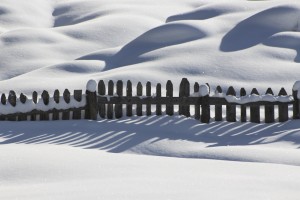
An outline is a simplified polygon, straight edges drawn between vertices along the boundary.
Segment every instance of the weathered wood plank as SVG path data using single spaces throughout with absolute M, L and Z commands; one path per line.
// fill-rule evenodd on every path
M 37 100 L 38 94 L 35 90 L 32 94 L 32 100 L 34 104 L 37 104 Z M 36 114 L 32 114 L 30 117 L 31 122 L 32 121 L 36 121 L 36 116 L 37 118 Z
M 246 122 L 247 120 L 247 107 L 245 105 L 241 105 L 241 122 Z M 246 96 L 246 92 L 245 88 L 241 88 L 240 92 L 240 96 L 242 97 Z
M 293 119 L 299 119 L 300 117 L 300 106 L 299 108 L 300 102 L 297 96 L 298 92 L 300 92 L 300 91 L 296 91 L 298 90 L 294 91 L 293 89 L 293 94 L 292 94 L 294 99 L 293 108 Z
M 6 95 L 3 93 L 1 96 L 1 103 L 2 105 L 6 105 L 7 100 L 6 99 Z M 0 121 L 4 121 L 6 118 L 4 116 L 0 116 Z
M 265 123 L 273 123 L 275 120 L 274 109 L 274 105 L 265 105 Z M 271 88 L 268 88 L 265 94 L 267 95 L 271 95 L 273 96 L 274 94 Z
M 179 93 L 179 97 L 189 97 L 190 95 L 190 84 L 187 78 L 183 78 L 180 84 Z M 185 115 L 187 117 L 191 116 L 190 115 L 190 105 L 179 105 L 179 115 Z
M 162 106 L 159 102 L 157 105 L 156 103 L 156 115 L 162 115 Z M 159 82 L 156 86 L 156 97 L 161 97 L 161 85 Z
M 195 105 L 195 114 L 194 118 L 197 120 L 201 119 L 200 118 L 200 104 L 201 103 Z M 194 93 L 198 93 L 199 91 L 200 86 L 198 82 L 195 82 L 194 87 Z
M 226 120 L 229 122 L 236 122 L 236 105 L 232 104 L 228 104 L 230 105 L 226 105 Z M 236 92 L 232 86 L 231 85 L 228 89 L 227 94 L 226 92 L 227 97 L 229 95 L 236 96 Z
M 15 107 L 16 105 L 16 94 L 15 92 L 11 90 L 10 92 L 9 90 L 8 101 L 9 102 L 11 106 Z M 6 119 L 9 121 L 16 121 L 17 117 L 15 116 L 11 116 Z
M 255 105 L 251 105 L 253 106 L 250 106 L 250 122 L 255 123 L 260 123 L 260 106 Z M 256 88 L 253 88 L 251 92 L 251 95 L 259 95 L 259 94 Z
M 136 112 L 137 116 L 141 116 L 143 115 L 142 108 L 142 104 L 140 101 L 135 104 L 137 104 L 136 107 Z M 137 87 L 137 96 L 140 97 L 143 95 L 143 87 L 141 83 L 142 82 L 138 82 Z
M 50 103 L 49 102 L 50 97 L 49 99 L 49 93 L 45 90 L 44 90 L 41 95 L 44 105 L 46 106 Z M 49 114 L 48 112 L 44 112 L 40 114 L 40 120 L 43 121 L 45 120 L 49 120 Z
M 27 119 L 27 115 L 23 113 L 20 113 L 18 116 L 18 121 L 26 121 Z M 19 97 L 21 103 L 24 104 L 26 104 L 27 98 L 22 92 L 20 95 L 20 99 Z
M 74 98 L 77 102 L 81 102 L 82 100 L 82 90 L 74 90 Z M 81 119 L 81 112 L 80 110 L 76 110 L 74 111 L 73 112 L 72 119 L 78 120 L 76 119 Z
M 288 104 L 282 104 L 284 105 L 280 105 L 278 106 L 279 116 L 279 122 L 284 122 L 288 120 Z M 282 89 L 280 90 L 278 96 L 287 96 L 287 93 L 284 88 L 280 88 Z
M 166 86 L 166 97 L 172 98 L 173 96 L 173 85 L 171 81 L 169 80 L 168 79 Z M 166 103 L 166 114 L 170 116 L 172 116 L 174 113 L 174 104 L 170 103 L 172 102 L 167 102 L 169 103 Z
M 53 98 L 55 103 L 58 104 L 59 104 L 60 98 L 60 93 L 58 89 L 57 88 L 54 92 Z M 55 109 L 52 116 L 52 120 L 59 120 L 59 111 L 58 113 L 57 109 Z
M 65 89 L 63 93 L 63 97 L 64 101 L 68 104 L 70 103 L 70 93 L 68 89 Z M 62 114 L 62 120 L 69 120 L 70 118 L 70 112 L 68 111 L 63 111 Z
M 147 97 L 151 97 L 151 82 L 148 81 L 146 84 L 146 95 Z M 151 115 L 151 104 L 147 103 L 146 106 L 146 115 L 149 116 Z
M 126 92 L 126 96 L 128 97 L 132 97 L 132 83 L 129 79 L 127 82 Z M 126 104 L 126 115 L 129 117 L 133 115 L 132 108 L 132 104 Z
M 98 84 L 98 93 L 101 97 L 102 96 L 106 94 L 106 88 L 105 84 L 103 80 L 100 80 Z M 106 108 L 105 104 L 100 104 L 99 106 L 98 104 L 99 110 L 99 114 L 101 118 L 105 118 L 106 114 Z
M 109 119 L 113 119 L 114 114 L 112 113 L 114 113 L 113 108 L 113 104 L 107 104 L 107 118 Z M 108 83 L 108 94 L 109 96 L 113 96 L 114 92 L 114 83 L 111 79 Z
M 222 103 L 218 104 L 216 104 L 215 107 L 215 121 L 222 121 Z M 217 86 L 215 92 L 216 94 L 220 94 L 222 93 L 222 89 L 221 86 Z M 210 98 L 210 101 L 214 99 L 212 98 Z M 225 98 L 224 100 L 226 101 Z
M 115 117 L 118 119 L 122 117 L 123 115 L 123 113 L 122 104 L 117 103 L 116 105 L 115 103 Z M 120 99 L 123 95 L 123 82 L 122 80 L 118 80 L 116 86 L 117 86 L 116 93 L 117 91 L 117 95 Z

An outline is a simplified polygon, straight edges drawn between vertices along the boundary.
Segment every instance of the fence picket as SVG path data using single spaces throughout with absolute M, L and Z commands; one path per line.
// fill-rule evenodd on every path
M 236 105 L 226 105 L 226 120 L 229 122 L 236 122 Z M 236 96 L 236 92 L 232 86 L 231 85 L 228 89 L 228 90 L 226 94 L 227 96 L 229 95 Z
M 82 98 L 82 90 L 74 90 L 74 98 L 77 102 L 81 102 Z M 81 119 L 81 110 L 74 110 L 73 112 L 72 119 Z
M 204 123 L 209 123 L 210 119 L 210 111 L 209 96 L 209 92 L 208 94 L 202 97 L 201 112 L 202 110 L 201 117 L 201 122 Z M 209 87 L 209 86 L 207 83 L 206 85 Z M 210 92 L 210 89 L 209 90 Z
M 54 92 L 53 98 L 55 103 L 58 104 L 59 104 L 60 98 L 60 93 L 58 89 L 57 88 Z M 52 120 L 59 120 L 59 111 L 56 109 L 54 109 L 52 117 Z
M 70 93 L 68 89 L 65 89 L 63 93 L 63 97 L 64 101 L 68 104 L 70 103 Z M 62 112 L 62 120 L 69 120 L 70 118 L 70 111 L 66 110 Z
M 197 103 L 195 106 L 195 116 L 194 116 L 196 120 L 199 120 L 200 118 L 200 103 Z M 194 93 L 198 93 L 199 92 L 199 88 L 200 86 L 198 82 L 195 82 L 194 87 Z
M 273 123 L 275 121 L 274 112 L 274 105 L 265 105 L 265 123 Z M 265 94 L 268 95 L 274 95 L 274 94 L 271 88 L 268 88 Z
M 148 81 L 146 84 L 146 95 L 147 97 L 151 97 L 151 82 Z M 151 115 L 151 105 L 152 104 L 148 103 L 146 105 L 146 115 L 149 116 Z
M 141 98 L 141 97 L 143 94 L 143 87 L 141 83 L 142 82 L 138 82 L 137 87 L 137 96 Z M 136 112 L 137 116 L 141 116 L 143 115 L 142 108 L 142 104 L 140 103 L 139 102 L 136 106 Z
M 44 105 L 47 106 L 49 103 L 49 93 L 45 90 L 44 90 L 41 95 Z M 41 121 L 48 120 L 49 120 L 49 113 L 45 112 L 44 111 L 41 115 L 40 113 L 40 119 Z
M 37 104 L 37 100 L 38 94 L 35 90 L 32 94 L 32 100 L 34 104 Z M 32 121 L 36 121 L 36 114 L 32 114 L 30 117 L 31 122 Z
M 293 89 L 292 94 L 294 99 L 293 108 L 293 119 L 299 119 L 300 117 L 300 111 L 299 113 L 300 107 L 300 102 L 297 96 L 298 92 L 300 92 L 300 91 L 296 91 L 298 90 L 294 91 Z
M 215 121 L 222 121 L 222 105 L 218 104 L 216 105 L 215 106 Z M 222 93 L 222 89 L 221 86 L 217 86 L 215 92 L 216 94 L 220 94 Z
M 123 113 L 122 104 L 115 104 L 115 117 L 118 119 L 122 117 L 123 115 Z M 117 91 L 117 96 L 121 98 L 123 94 L 123 81 L 119 80 L 118 79 L 116 86 L 117 86 L 116 93 Z
M 187 117 L 191 116 L 190 115 L 190 106 L 188 105 L 183 105 L 181 104 L 184 103 L 185 98 L 190 96 L 190 84 L 188 80 L 186 79 L 188 78 L 183 78 L 180 84 L 179 93 L 179 97 L 182 97 L 183 102 L 182 102 L 181 103 L 180 105 L 179 103 L 179 115 L 185 115 Z
M 101 97 L 102 96 L 106 94 L 106 88 L 105 84 L 103 80 L 100 80 L 98 84 L 98 93 Z M 105 104 L 100 104 L 99 107 L 99 115 L 101 118 L 105 118 L 106 114 L 106 109 Z
M 162 115 L 162 106 L 159 102 L 157 105 L 156 103 L 156 115 Z M 159 82 L 156 86 L 156 95 L 157 97 L 161 97 L 161 85 Z
M 11 106 L 15 107 L 16 105 L 16 94 L 15 92 L 11 90 L 10 92 L 9 90 L 8 101 L 9 102 Z M 16 121 L 16 116 L 11 116 L 7 117 L 7 120 L 10 121 Z
M 279 118 L 279 122 L 284 122 L 288 120 L 288 104 L 280 104 L 282 105 L 278 105 Z M 287 93 L 284 88 L 280 88 L 282 89 L 280 90 L 278 96 L 287 96 Z
M 113 104 L 109 103 L 108 105 L 107 103 L 107 118 L 109 119 L 113 119 Z M 113 96 L 114 92 L 114 83 L 111 79 L 108 83 L 108 94 L 109 96 Z
M 260 107 L 257 105 L 251 105 L 250 108 L 250 121 L 254 123 L 260 123 Z M 256 88 L 253 88 L 251 92 L 251 95 L 259 95 L 259 94 Z
M 246 122 L 247 120 L 247 107 L 245 105 L 241 105 L 241 122 Z M 245 88 L 241 88 L 240 92 L 240 96 L 242 97 L 246 96 L 246 92 Z
M 171 81 L 169 80 L 168 79 L 166 86 L 166 97 L 171 97 L 169 98 L 173 97 L 173 85 Z M 174 105 L 169 103 L 170 104 L 166 104 L 166 114 L 170 116 L 172 116 L 174 113 Z
M 127 83 L 126 92 L 126 96 L 128 97 L 132 97 L 132 84 L 130 80 L 128 80 Z M 129 102 L 126 106 L 126 115 L 129 117 L 133 115 L 132 110 L 132 104 L 130 103 Z
M 26 121 L 27 119 L 27 115 L 22 113 L 18 115 L 18 121 Z M 22 92 L 20 95 L 20 102 L 23 104 L 25 104 L 27 100 L 27 98 Z
M 3 93 L 1 96 L 1 103 L 2 105 L 6 105 L 6 101 L 7 103 L 6 99 L 6 95 Z M 4 115 L 0 115 L 0 121 L 4 121 L 6 118 Z

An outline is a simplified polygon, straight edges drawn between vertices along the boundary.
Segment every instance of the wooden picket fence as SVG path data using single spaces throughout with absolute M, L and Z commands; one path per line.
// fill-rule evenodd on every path
M 174 106 L 178 106 L 178 114 L 188 117 L 192 117 L 204 123 L 208 123 L 213 120 L 218 121 L 223 121 L 223 106 L 225 106 L 225 120 L 229 122 L 236 122 L 238 118 L 242 122 L 250 121 L 256 123 L 263 122 L 260 110 L 264 107 L 264 123 L 270 123 L 275 122 L 275 112 L 278 112 L 278 122 L 284 122 L 289 120 L 289 108 L 293 110 L 293 114 L 292 119 L 299 119 L 300 102 L 297 98 L 297 91 L 293 91 L 289 96 L 283 87 L 278 95 L 274 95 L 270 87 L 266 92 L 267 97 L 274 97 L 275 100 L 269 101 L 262 98 L 258 101 L 242 103 L 241 101 L 231 102 L 228 97 L 232 98 L 237 96 L 235 89 L 230 86 L 224 95 L 222 89 L 219 85 L 214 92 L 210 92 L 203 96 L 199 92 L 200 85 L 196 82 L 193 86 L 193 94 L 190 90 L 191 86 L 187 79 L 183 78 L 179 86 L 179 95 L 174 95 L 172 82 L 167 80 L 166 87 L 166 91 L 162 95 L 162 85 L 159 83 L 153 86 L 150 81 L 146 83 L 144 90 L 143 85 L 140 81 L 136 87 L 136 94 L 133 96 L 133 87 L 131 81 L 127 81 L 126 85 L 120 80 L 115 83 L 111 80 L 106 84 L 102 79 L 97 84 L 97 91 L 89 91 L 88 89 L 84 95 L 81 90 L 74 90 L 72 96 L 67 88 L 61 96 L 57 89 L 51 97 L 47 91 L 43 91 L 39 99 L 37 92 L 33 92 L 31 100 L 22 93 L 18 99 L 14 91 L 9 92 L 8 99 L 3 93 L 1 97 L 0 113 L 2 106 L 10 106 L 12 110 L 30 104 L 34 109 L 27 112 L 23 112 L 17 111 L 12 113 L 0 115 L 0 120 L 18 121 L 31 120 L 59 120 L 82 119 L 91 119 L 95 120 L 99 118 L 118 119 L 124 116 L 130 117 L 134 115 L 138 116 L 147 115 L 167 115 L 171 116 L 176 114 Z M 247 97 L 246 90 L 241 87 L 238 98 Z M 255 88 L 254 88 L 248 96 L 262 97 Z M 194 107 L 194 115 L 191 116 L 190 107 Z M 277 97 L 287 97 L 288 100 L 282 101 Z M 240 106 L 240 112 L 237 112 L 237 106 Z M 214 111 L 215 117 L 210 117 Z M 147 91 L 144 95 L 143 91 Z

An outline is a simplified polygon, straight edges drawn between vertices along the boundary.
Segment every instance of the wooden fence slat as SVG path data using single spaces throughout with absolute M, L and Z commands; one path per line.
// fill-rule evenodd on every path
M 222 121 L 222 106 L 221 104 L 217 104 L 216 106 L 215 104 L 215 121 Z M 222 93 L 222 89 L 221 86 L 217 86 L 215 92 L 216 94 L 220 94 Z
M 81 102 L 82 98 L 82 90 L 74 90 L 74 98 L 77 102 Z M 73 112 L 72 119 L 81 119 L 81 110 L 76 110 L 74 111 Z
M 141 83 L 142 82 L 138 82 L 137 87 L 137 96 L 140 97 L 143 95 L 143 87 Z M 141 116 L 143 115 L 142 108 L 142 104 L 138 103 L 136 106 L 136 112 L 137 116 Z
M 183 78 L 180 84 L 179 93 L 179 97 L 189 97 L 190 95 L 190 84 L 188 80 L 186 79 L 188 78 Z M 184 105 L 179 105 L 179 115 L 186 115 L 184 116 L 189 117 L 190 115 L 190 106 Z
M 6 99 L 6 95 L 3 93 L 1 96 L 1 103 L 2 105 L 6 105 L 7 100 Z M 4 115 L 0 115 L 0 121 L 4 121 L 6 118 Z
M 298 90 L 294 91 L 293 89 L 292 93 L 293 92 L 292 94 L 294 99 L 293 108 L 293 119 L 299 119 L 300 117 L 300 102 L 297 96 L 298 92 L 300 92 L 300 91 L 296 91 Z
M 9 90 L 8 101 L 10 104 L 11 105 L 14 107 L 16 106 L 16 94 L 15 92 L 11 90 L 10 92 Z M 16 121 L 16 116 L 11 116 L 7 117 L 7 120 L 10 121 Z
M 260 106 L 255 105 L 251 105 L 253 106 L 250 106 L 250 122 L 255 123 L 260 123 Z M 256 88 L 253 88 L 251 92 L 251 95 L 259 95 L 259 94 Z
M 265 105 L 265 123 L 273 123 L 275 121 L 274 110 L 274 105 Z M 268 95 L 274 95 L 274 94 L 271 88 L 268 88 L 265 94 Z
M 103 80 L 100 80 L 98 84 L 98 94 L 102 96 L 106 94 L 106 88 L 105 84 Z M 99 107 L 99 114 L 101 118 L 105 118 L 106 114 L 106 108 L 105 104 L 100 104 Z
M 147 97 L 151 97 L 151 82 L 148 81 L 146 84 L 146 95 Z M 149 104 L 146 104 L 146 115 L 149 116 L 151 115 L 151 104 L 147 103 Z
M 50 100 L 49 95 L 49 94 L 48 92 L 44 90 L 41 95 L 44 105 L 47 106 L 49 103 L 49 98 Z M 41 115 L 40 113 L 40 119 L 41 121 L 48 120 L 49 120 L 49 113 L 45 112 L 44 111 Z
M 22 113 L 18 115 L 18 121 L 26 121 L 27 119 L 27 115 Z M 20 102 L 23 104 L 25 104 L 27 100 L 27 98 L 22 92 L 20 95 Z
M 107 103 L 107 118 L 109 119 L 113 119 L 114 114 L 113 113 L 113 104 L 109 103 L 108 105 Z M 111 80 L 109 80 L 108 85 L 108 94 L 109 96 L 113 96 L 114 92 L 114 82 Z
M 115 104 L 115 117 L 118 119 L 122 117 L 123 115 L 123 113 L 122 104 Z M 116 90 L 117 94 L 117 96 L 121 98 L 123 95 L 123 82 L 122 80 L 118 80 L 116 86 L 117 86 Z
M 60 93 L 58 89 L 57 88 L 54 92 L 53 98 L 55 103 L 58 104 L 59 104 L 60 98 Z M 59 120 L 59 112 L 56 108 L 53 112 L 52 119 L 53 120 Z
M 68 89 L 65 89 L 63 93 L 63 97 L 64 101 L 68 104 L 70 103 L 70 93 Z M 67 111 L 63 111 L 62 114 L 62 120 L 69 120 L 70 118 L 70 111 L 66 110 Z
M 32 100 L 34 104 L 38 104 L 37 103 L 38 94 L 35 90 L 32 94 Z M 32 121 L 36 121 L 36 116 L 38 115 L 34 114 L 31 114 L 30 119 Z
M 210 119 L 210 111 L 209 96 L 209 92 L 207 95 L 202 97 L 201 112 L 202 110 L 201 117 L 201 122 L 204 123 L 209 123 Z M 207 83 L 206 85 L 209 87 L 209 86 Z M 209 90 L 210 92 L 210 89 Z
M 201 119 L 200 118 L 200 104 L 201 103 L 197 104 L 194 106 L 195 110 L 195 114 L 194 118 L 197 120 Z M 194 87 L 194 93 L 198 93 L 199 91 L 200 86 L 198 82 L 195 82 Z
M 173 97 L 173 85 L 171 81 L 169 80 L 168 79 L 166 86 L 166 97 Z M 174 115 L 174 105 L 172 104 L 166 104 L 166 114 L 170 116 Z
M 278 105 L 279 118 L 279 122 L 284 122 L 288 120 L 288 104 L 284 104 L 282 105 Z M 280 88 L 282 89 L 280 90 L 278 96 L 287 96 L 287 93 L 284 88 Z
M 156 86 L 156 95 L 157 97 L 161 97 L 161 85 L 159 82 Z M 162 105 L 160 104 L 156 104 L 156 115 L 162 115 Z
M 247 109 L 246 105 L 242 105 L 240 106 L 241 110 L 241 122 L 246 122 L 247 120 Z M 246 92 L 245 88 L 241 88 L 240 93 L 240 97 L 242 97 L 246 96 Z
M 226 120 L 229 122 L 236 122 L 236 105 L 226 105 Z M 228 90 L 226 94 L 227 96 L 229 95 L 236 96 L 236 92 L 232 86 L 231 85 L 228 89 Z
M 126 91 L 126 96 L 128 97 L 132 97 L 132 83 L 129 79 L 127 82 Z M 130 117 L 131 116 L 133 115 L 132 108 L 132 104 L 126 104 L 126 116 Z

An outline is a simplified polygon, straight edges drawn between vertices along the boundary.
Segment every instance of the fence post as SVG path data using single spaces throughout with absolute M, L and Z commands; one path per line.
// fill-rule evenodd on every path
M 197 100 L 197 105 L 196 103 L 194 107 L 195 109 L 195 116 L 194 116 L 196 120 L 199 120 L 200 118 L 200 99 L 201 99 L 200 97 L 198 102 Z M 199 93 L 199 89 L 200 87 L 198 82 L 195 82 L 194 87 L 194 93 Z
M 275 121 L 274 112 L 274 105 L 265 105 L 265 123 L 273 123 Z M 268 95 L 274 95 L 274 94 L 271 88 L 268 88 L 265 94 Z
M 226 105 L 226 120 L 229 122 L 236 122 L 236 105 L 231 105 L 231 103 L 228 103 L 228 105 Z M 228 89 L 228 90 L 226 94 L 227 96 L 229 95 L 236 96 L 236 92 L 232 86 L 231 85 Z
M 168 79 L 166 86 L 166 97 L 172 98 L 173 96 L 173 85 L 171 81 L 169 80 Z M 168 104 L 166 104 L 166 114 L 170 116 L 172 116 L 174 113 L 174 105 L 170 103 Z
M 279 122 L 284 122 L 288 120 L 288 104 L 282 104 L 278 106 L 279 116 Z M 286 96 L 287 94 L 287 93 L 284 88 L 280 88 L 282 89 L 280 90 L 278 96 Z
M 246 122 L 247 120 L 247 113 L 246 111 L 247 109 L 245 105 L 242 105 L 240 106 L 241 110 L 241 122 Z M 240 93 L 240 97 L 242 97 L 246 96 L 246 92 L 245 88 L 241 88 Z
M 141 83 L 142 82 L 138 82 L 137 87 L 137 96 L 141 98 L 141 97 L 143 94 L 143 87 Z M 142 109 L 142 105 L 141 103 L 137 103 L 136 108 L 136 112 L 137 116 L 142 116 L 143 114 Z
M 98 84 L 98 94 L 101 95 L 105 95 L 106 93 L 106 89 L 105 84 L 103 80 L 100 80 Z M 99 106 L 99 114 L 101 118 L 105 118 L 106 112 L 106 110 L 105 103 L 101 103 Z
M 19 114 L 18 119 L 18 121 L 26 121 L 27 119 L 27 115 L 25 114 L 21 114 L 23 113 Z M 23 104 L 25 104 L 27 100 L 27 97 L 22 93 L 21 92 L 20 98 L 20 102 Z
M 126 92 L 126 96 L 128 97 L 132 97 L 132 84 L 130 80 L 128 80 L 127 83 Z M 132 104 L 131 101 L 129 105 L 128 103 L 126 106 L 126 115 L 129 117 L 133 115 L 132 110 Z
M 254 123 L 260 123 L 260 106 L 258 105 L 253 105 L 251 106 L 250 107 L 250 121 Z M 254 95 L 259 95 L 259 94 L 256 88 L 253 88 L 251 92 L 251 95 L 256 94 Z
M 296 90 L 294 90 L 294 87 L 292 92 L 294 100 L 293 107 L 293 119 L 299 119 L 300 117 L 300 102 L 298 98 L 298 95 L 300 91 Z
M 15 92 L 11 90 L 10 92 L 9 90 L 8 101 L 14 108 L 16 105 L 16 94 Z M 16 117 L 15 116 L 12 116 L 7 118 L 9 121 L 16 121 Z
M 119 104 L 115 104 L 115 116 L 117 119 L 122 117 L 123 115 L 122 103 L 117 103 Z M 116 86 L 117 86 L 116 93 L 117 91 L 117 96 L 121 99 L 123 95 L 123 82 L 122 80 L 118 80 Z
M 201 85 L 200 88 L 200 94 L 203 95 L 202 98 L 201 110 L 202 110 L 201 118 L 201 122 L 204 123 L 209 123 L 210 119 L 210 111 L 209 96 L 209 92 L 210 90 L 208 85 L 207 84 L 205 85 Z
M 81 102 L 82 98 L 82 90 L 74 90 L 74 98 L 77 102 Z M 74 111 L 73 112 L 72 119 L 81 119 L 81 110 L 76 110 Z
M 160 102 L 157 102 L 156 107 L 156 115 L 162 115 L 162 111 L 161 107 L 162 107 Z M 161 97 L 161 85 L 159 82 L 156 87 L 156 97 Z
M 88 114 L 86 115 L 86 119 L 90 119 L 95 120 L 97 119 L 98 106 L 97 105 L 97 96 L 96 92 L 97 82 L 94 80 L 89 80 L 87 84 L 86 91 L 86 100 L 87 104 L 86 107 L 86 111 Z

